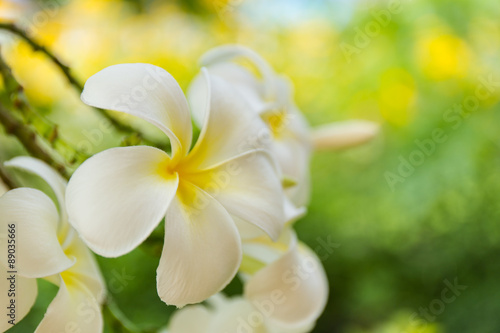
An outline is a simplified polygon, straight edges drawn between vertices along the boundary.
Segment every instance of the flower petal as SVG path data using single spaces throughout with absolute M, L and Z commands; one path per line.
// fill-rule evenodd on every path
M 15 229 L 16 261 L 16 267 L 12 270 L 17 270 L 20 275 L 31 278 L 44 277 L 61 272 L 73 265 L 73 261 L 65 255 L 57 237 L 58 212 L 52 200 L 39 190 L 28 188 L 18 188 L 8 192 L 0 198 L 0 222 L 1 234 L 0 243 L 5 245 L 5 252 L 0 257 L 0 261 L 4 267 L 8 267 L 7 247 L 9 236 L 8 229 Z M 10 228 L 13 223 L 16 228 Z
M 328 294 L 328 282 L 323 268 L 320 261 L 314 253 L 303 244 L 296 245 L 295 235 L 293 234 L 290 250 L 281 257 L 256 273 L 247 283 L 245 287 L 245 296 L 254 303 L 272 302 L 274 307 L 269 319 L 283 327 L 292 328 L 306 326 L 317 320 L 326 305 Z M 280 297 L 276 296 L 279 292 Z
M 208 332 L 213 333 L 231 333 L 240 332 L 263 333 L 269 333 L 265 326 L 265 317 L 246 299 L 240 297 L 236 297 L 227 300 L 227 302 L 216 309 L 213 319 Z
M 76 171 L 69 182 L 66 193 L 67 208 L 71 223 L 85 242 L 95 252 L 106 257 L 116 257 L 129 252 L 143 242 L 160 222 L 165 215 L 170 202 L 176 193 L 178 182 L 178 174 L 168 174 L 167 169 L 170 159 L 166 153 L 158 149 L 144 146 L 114 148 L 104 151 L 90 158 L 81 165 Z
M 297 207 L 286 197 L 284 197 L 284 208 L 285 218 L 286 224 L 292 224 L 299 219 L 305 216 L 307 212 L 307 208 L 305 206 Z
M 299 325 L 292 328 L 285 326 L 283 326 L 276 322 L 270 321 L 268 321 L 267 324 L 268 332 L 266 333 L 305 333 L 312 332 L 315 326 L 316 326 L 316 322 L 305 323 L 304 325 Z
M 253 111 L 259 114 L 268 108 L 269 103 L 265 102 L 262 97 L 264 93 L 263 86 L 251 72 L 242 66 L 231 62 L 223 62 L 210 65 L 209 70 L 210 75 L 220 77 L 234 87 L 245 100 Z M 204 124 L 204 120 L 207 112 L 206 107 L 206 79 L 204 73 L 200 72 L 191 82 L 188 93 L 188 98 L 195 123 L 200 127 Z
M 237 228 L 239 233 L 242 240 L 257 238 L 255 237 L 267 236 L 266 232 L 265 232 L 260 228 L 253 224 L 238 217 L 234 215 L 231 215 L 232 218 Z
M 266 266 L 281 258 L 292 246 L 296 246 L 296 237 L 292 228 L 285 228 L 277 241 L 273 241 L 265 237 L 261 237 L 249 240 L 245 240 L 242 245 L 244 259 L 252 259 L 253 262 L 260 263 L 264 266 Z M 247 272 L 243 270 L 239 272 L 248 275 L 253 275 L 257 272 Z M 259 268 L 255 266 L 251 268 Z M 245 278 L 248 276 L 242 276 Z
M 167 213 L 165 221 L 165 242 L 157 273 L 157 286 L 159 296 L 165 303 L 181 307 L 187 304 L 199 303 L 223 289 L 234 277 L 241 261 L 241 244 L 237 230 L 227 211 L 214 199 L 206 193 L 188 182 L 182 181 L 179 185 L 179 193 L 173 201 Z
M 93 253 L 88 248 L 81 239 L 72 227 L 68 236 L 69 238 L 68 245 L 65 249 L 66 255 L 76 259 L 75 264 L 67 270 L 68 273 L 78 277 L 78 278 L 92 293 L 100 304 L 104 301 L 106 294 L 106 285 L 104 279 L 101 274 L 100 270 Z
M 257 226 L 274 239 L 278 237 L 285 222 L 284 209 L 284 194 L 271 157 L 265 151 L 255 150 L 243 154 L 210 169 L 186 176 L 192 183 L 196 184 L 222 204 L 231 215 Z
M 300 207 L 307 205 L 310 197 L 309 163 L 310 157 L 310 151 L 309 146 L 302 143 L 294 138 L 288 138 L 283 140 L 274 141 L 272 147 L 272 151 L 284 175 L 296 181 L 296 185 L 286 189 L 285 192 L 295 206 Z
M 209 66 L 216 63 L 221 62 L 233 61 L 239 58 L 243 58 L 251 62 L 256 68 L 262 76 L 265 87 L 265 92 L 270 93 L 273 89 L 275 73 L 271 66 L 257 53 L 251 49 L 240 45 L 224 45 L 212 49 L 207 52 L 201 57 L 200 62 L 203 66 Z M 264 96 L 265 99 L 271 96 Z
M 85 85 L 81 98 L 84 103 L 96 107 L 123 112 L 139 117 L 151 123 L 162 130 L 171 140 L 173 157 L 179 151 L 181 156 L 185 155 L 189 150 L 192 138 L 192 126 L 187 102 L 182 90 L 174 78 L 162 68 L 148 64 L 136 63 L 134 64 L 121 64 L 108 67 L 89 78 Z
M 196 88 L 197 98 L 205 101 L 203 114 L 207 114 L 199 139 L 185 161 L 186 167 L 192 170 L 206 169 L 247 151 L 259 148 L 267 148 L 270 143 L 270 132 L 265 124 L 233 87 L 221 79 L 210 75 L 204 70 L 206 82 L 204 98 L 201 97 L 202 87 Z
M 350 120 L 348 121 L 336 122 L 334 123 L 323 125 L 314 129 L 311 135 L 312 141 L 315 149 L 320 150 L 336 150 L 343 149 L 359 145 L 370 140 L 379 133 L 379 125 L 370 121 L 356 120 Z
M 0 299 L 2 306 L 8 307 L 14 299 L 15 313 L 14 318 L 9 317 L 10 309 L 1 309 L 6 312 L 0 322 L 0 331 L 4 332 L 13 326 L 8 321 L 15 318 L 14 324 L 16 324 L 26 316 L 35 302 L 38 292 L 36 279 L 30 278 L 25 278 L 15 274 L 15 280 L 11 280 L 15 283 L 15 290 L 16 288 L 15 296 L 9 297 L 9 290 L 11 286 L 11 282 L 8 278 L 12 275 L 7 273 L 7 269 L 0 265 L 0 287 L 1 292 Z
M 103 320 L 101 311 L 98 303 L 90 290 L 80 281 L 72 276 L 66 276 L 61 279 L 58 293 L 49 306 L 44 317 L 34 333 L 63 332 L 88 332 L 99 333 L 103 331 Z
M 206 333 L 212 319 L 213 315 L 209 312 L 205 306 L 201 305 L 192 305 L 194 306 L 189 306 L 180 310 L 176 311 L 173 315 L 169 325 L 168 333 Z
M 57 172 L 44 162 L 38 159 L 28 156 L 18 156 L 4 163 L 5 166 L 17 168 L 37 175 L 45 181 L 52 189 L 58 201 L 59 209 L 61 213 L 61 221 L 66 221 L 67 217 L 65 203 L 65 192 L 67 183 L 65 179 L 57 173 Z

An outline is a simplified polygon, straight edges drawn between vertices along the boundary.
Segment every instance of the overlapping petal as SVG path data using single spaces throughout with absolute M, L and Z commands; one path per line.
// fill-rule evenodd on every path
M 204 124 L 198 140 L 184 163 L 188 169 L 193 170 L 206 169 L 250 150 L 269 147 L 270 141 L 270 134 L 266 125 L 251 109 L 241 97 L 238 92 L 222 79 L 211 75 L 205 69 L 205 87 L 200 86 L 190 91 L 197 91 L 196 98 L 201 99 L 206 103 L 193 105 L 193 108 L 204 108 L 204 111 L 194 113 L 206 114 Z M 202 90 L 204 93 L 202 98 Z
M 93 251 L 101 255 L 111 257 L 122 255 L 130 251 L 144 241 L 165 215 L 170 202 L 176 193 L 178 184 L 178 174 L 168 172 L 170 159 L 166 153 L 158 149 L 144 146 L 113 148 L 95 155 L 82 164 L 74 174 L 69 183 L 66 193 L 67 210 L 70 216 L 70 222 Z
M 264 93 L 263 86 L 251 72 L 245 68 L 237 64 L 230 62 L 223 62 L 210 65 L 210 75 L 219 77 L 231 83 L 232 88 L 238 91 L 239 94 L 253 111 L 259 114 L 269 108 L 269 104 L 264 101 L 262 97 Z M 208 111 L 205 106 L 207 97 L 206 80 L 204 73 L 199 73 L 193 80 L 190 85 L 188 95 L 188 99 L 191 106 L 191 110 L 195 123 L 201 128 L 204 123 L 205 116 Z
M 153 124 L 169 136 L 172 144 L 172 156 L 184 156 L 189 150 L 192 138 L 192 128 L 188 105 L 182 90 L 174 78 L 162 68 L 148 64 L 136 63 L 134 64 L 121 64 L 108 67 L 99 72 L 88 79 L 81 97 L 82 101 L 89 105 L 101 108 L 123 112 L 139 117 Z
M 212 168 L 192 174 L 186 175 L 189 180 L 203 189 L 223 205 L 231 215 L 257 226 L 263 230 L 273 239 L 277 239 L 285 221 L 284 213 L 282 188 L 271 158 L 265 151 L 255 150 L 240 155 Z
M 45 278 L 59 286 L 59 292 L 49 307 L 44 318 L 35 332 L 41 333 L 50 332 L 75 331 L 98 332 L 102 331 L 102 321 L 99 303 L 105 297 L 105 286 L 95 259 L 79 238 L 75 230 L 68 225 L 65 210 L 65 180 L 43 162 L 30 157 L 17 157 L 5 164 L 17 168 L 36 174 L 46 181 L 53 190 L 59 202 L 60 208 L 59 214 L 54 203 L 48 196 L 36 189 L 22 188 L 11 190 L 0 198 L 0 225 L 5 229 L 0 243 L 5 244 L 6 250 L 11 243 L 16 245 L 15 262 L 11 264 L 7 255 L 1 257 L 3 276 L 8 277 L 11 271 L 17 271 L 15 285 L 16 295 L 12 297 L 16 300 L 16 323 L 26 315 L 35 301 L 37 290 L 36 278 Z M 12 229 L 16 238 L 9 237 Z M 5 277 L 2 281 L 9 283 Z M 6 285 L 5 290 L 10 288 Z
M 269 94 L 272 88 L 275 75 L 274 71 L 268 63 L 257 53 L 251 49 L 240 45 L 234 45 L 228 44 L 211 49 L 201 57 L 200 62 L 203 66 L 209 66 L 217 63 L 231 61 L 241 58 L 246 59 L 253 65 L 254 65 L 262 77 L 262 80 L 265 87 L 264 94 L 265 99 L 272 97 Z
M 286 107 L 287 117 L 287 121 L 286 126 L 296 139 L 301 142 L 311 150 L 310 136 L 309 138 L 310 128 L 306 118 L 304 117 L 303 113 L 299 110 L 290 97 L 290 99 Z
M 212 314 L 205 306 L 201 305 L 192 305 L 194 306 L 189 306 L 179 311 L 176 311 L 172 317 L 171 321 L 170 321 L 168 333 L 207 333 L 212 319 Z
M 71 258 L 76 258 L 75 264 L 67 270 L 68 273 L 78 277 L 78 278 L 89 290 L 100 304 L 103 301 L 106 295 L 106 285 L 94 256 L 91 252 L 85 245 L 73 228 L 71 228 L 63 245 L 66 255 Z
M 59 209 L 61 217 L 61 221 L 67 221 L 67 216 L 65 204 L 65 191 L 67 183 L 66 180 L 47 164 L 41 160 L 28 156 L 18 156 L 4 163 L 5 166 L 21 169 L 39 176 L 41 178 L 51 187 L 58 201 Z
M 90 290 L 75 276 L 68 274 L 63 274 L 60 284 L 58 293 L 49 306 L 44 317 L 34 333 L 71 332 L 88 332 L 99 333 L 103 331 L 103 320 L 99 304 Z
M 210 333 L 228 333 L 241 332 L 264 333 L 269 333 L 266 327 L 264 315 L 247 300 L 238 296 L 237 298 L 228 299 L 225 303 L 220 305 L 215 314 L 209 330 Z
M 204 191 L 187 182 L 180 182 L 179 187 L 179 194 L 172 202 L 165 219 L 165 242 L 157 273 L 157 282 L 158 294 L 164 302 L 181 307 L 185 305 L 201 302 L 221 290 L 232 280 L 238 269 L 241 259 L 241 245 L 238 232 L 231 218 L 222 205 Z
M 286 189 L 287 197 L 298 207 L 306 206 L 309 201 L 310 194 L 309 167 L 310 151 L 308 146 L 294 138 L 286 138 L 288 139 L 274 141 L 272 148 L 272 152 L 281 168 L 283 175 L 292 179 L 297 183 L 295 185 Z
M 35 302 L 37 295 L 37 284 L 36 279 L 22 277 L 16 274 L 14 280 L 8 280 L 12 275 L 7 273 L 8 270 L 2 265 L 0 265 L 0 289 L 2 291 L 0 294 L 0 300 L 4 313 L 0 322 L 0 331 L 4 332 L 13 326 L 8 321 L 14 319 L 13 323 L 16 324 L 26 316 Z M 9 316 L 11 312 L 9 308 L 12 304 L 11 300 L 14 300 L 14 313 L 13 318 Z M 13 288 L 14 294 L 8 291 L 11 289 L 11 282 L 14 282 L 15 287 Z
M 284 213 L 286 225 L 288 225 L 292 224 L 299 219 L 306 215 L 308 209 L 304 206 L 300 206 L 296 207 L 292 201 L 285 196 L 284 199 Z
M 9 191 L 0 198 L 0 225 L 2 229 L 0 242 L 7 247 L 9 243 L 8 230 L 15 229 L 16 261 L 15 270 L 24 277 L 44 277 L 64 271 L 73 265 L 74 261 L 65 255 L 57 237 L 57 229 L 59 217 L 57 209 L 51 199 L 39 190 L 27 188 L 20 188 Z M 7 250 L 0 257 L 0 261 L 4 267 L 8 267 Z M 11 229 L 11 225 L 16 226 Z
M 218 295 L 221 299 L 213 305 L 209 298 L 209 307 L 199 305 L 189 306 L 176 312 L 173 317 L 169 326 L 168 333 L 233 333 L 237 332 L 260 333 L 272 333 L 266 327 L 261 313 L 251 305 L 249 301 L 241 297 L 227 298 L 219 293 Z
M 328 282 L 323 268 L 320 261 L 314 253 L 304 245 L 296 243 L 296 237 L 293 233 L 290 238 L 291 242 L 289 250 L 278 259 L 259 271 L 247 281 L 245 288 L 245 297 L 255 303 L 271 302 L 274 306 L 269 319 L 273 321 L 275 325 L 287 328 L 297 328 L 307 326 L 317 319 L 325 307 L 328 296 Z M 278 301 L 276 297 L 277 290 L 281 296 Z
M 307 204 L 309 199 L 309 161 L 311 149 L 308 124 L 304 117 L 293 102 L 293 89 L 290 80 L 275 73 L 271 67 L 263 58 L 253 51 L 238 45 L 225 45 L 208 51 L 200 60 L 203 65 L 209 66 L 210 72 L 232 85 L 251 107 L 253 111 L 258 113 L 265 121 L 271 132 L 271 149 L 284 176 L 291 178 L 296 182 L 296 186 L 291 187 L 286 190 L 286 194 L 299 209 Z M 245 67 L 234 61 L 241 58 L 250 61 L 262 77 L 261 81 Z

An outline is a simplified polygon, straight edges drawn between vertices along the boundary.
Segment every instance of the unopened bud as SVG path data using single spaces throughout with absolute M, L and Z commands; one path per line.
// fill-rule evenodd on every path
M 350 120 L 348 121 L 338 122 L 322 125 L 313 129 L 311 134 L 311 138 L 313 145 L 316 150 L 338 150 L 348 148 L 359 145 L 368 141 L 375 137 L 379 131 L 379 125 L 373 122 L 362 120 Z

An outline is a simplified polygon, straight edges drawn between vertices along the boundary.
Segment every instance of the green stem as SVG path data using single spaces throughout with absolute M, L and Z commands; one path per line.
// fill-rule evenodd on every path
M 3 182 L 9 189 L 13 189 L 17 187 L 18 187 L 14 180 L 9 176 L 5 169 L 5 168 L 1 162 L 0 163 L 0 178 Z
M 135 325 L 132 321 L 130 321 L 127 317 L 121 310 L 110 296 L 107 301 L 103 306 L 103 313 L 108 314 L 107 318 L 110 318 L 110 323 L 112 327 L 114 332 L 133 333 L 149 333 L 154 331 L 149 330 L 145 330 L 141 329 Z

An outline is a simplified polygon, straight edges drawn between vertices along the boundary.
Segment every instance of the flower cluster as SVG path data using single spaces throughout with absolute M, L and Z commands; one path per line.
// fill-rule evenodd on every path
M 20 320 L 29 312 L 37 297 L 37 279 L 44 279 L 59 286 L 59 291 L 50 304 L 43 319 L 35 332 L 64 332 L 77 329 L 87 332 L 101 332 L 103 323 L 100 307 L 106 295 L 105 284 L 93 255 L 78 236 L 75 230 L 69 223 L 65 202 L 66 182 L 59 174 L 43 162 L 34 158 L 21 156 L 15 158 L 4 164 L 10 167 L 20 169 L 38 176 L 48 184 L 56 198 L 56 202 L 39 190 L 31 188 L 19 188 L 8 191 L 0 199 L 0 223 L 2 230 L 15 229 L 16 238 L 10 238 L 8 232 L 3 232 L 0 237 L 0 243 L 5 250 L 15 248 L 15 257 L 4 255 L 0 257 L 0 268 L 3 277 L 11 277 L 12 281 L 2 278 L 1 283 L 3 292 L 12 289 L 12 293 L 2 292 L 0 299 L 3 305 L 10 304 L 13 298 L 16 302 L 15 315 L 9 320 L 3 319 L 0 323 L 0 330 L 5 331 Z M 11 287 L 11 282 L 15 287 Z
M 36 332 L 60 332 L 72 325 L 83 332 L 103 332 L 100 308 L 105 299 L 105 287 L 91 250 L 104 257 L 121 256 L 135 249 L 164 221 L 165 240 L 157 272 L 157 289 L 159 297 L 167 304 L 179 307 L 168 328 L 171 333 L 194 332 L 308 332 L 325 307 L 328 296 L 328 281 L 319 259 L 307 246 L 299 242 L 291 225 L 305 214 L 309 198 L 309 157 L 314 146 L 340 148 L 357 144 L 371 137 L 375 132 L 371 124 L 359 123 L 323 130 L 319 136 L 313 136 L 303 116 L 294 103 L 290 81 L 276 73 L 266 61 L 253 51 L 240 46 L 229 45 L 213 49 L 200 58 L 203 68 L 190 85 L 187 98 L 174 78 L 165 70 L 149 64 L 121 64 L 106 68 L 87 80 L 81 100 L 91 106 L 121 112 L 141 118 L 155 126 L 165 134 L 171 148 L 168 152 L 149 146 L 113 147 L 89 158 L 74 173 L 68 183 L 43 162 L 29 157 L 16 157 L 5 165 L 36 174 L 48 183 L 56 198 L 56 202 L 37 189 L 20 188 L 9 191 L 0 198 L 0 224 L 4 231 L 13 222 L 20 231 L 17 241 L 20 308 L 17 321 L 26 315 L 36 299 L 36 278 L 44 278 L 59 286 L 59 291 Z M 220 293 L 238 273 L 245 285 L 242 297 L 228 298 Z M 89 303 L 94 311 L 92 318 L 82 318 L 78 307 Z M 193 123 L 201 132 L 193 144 Z M 2 269 L 8 271 L 7 257 L 1 257 Z M 6 247 L 9 240 L 4 236 L 0 241 Z M 199 303 L 206 300 L 209 305 L 189 305 Z

